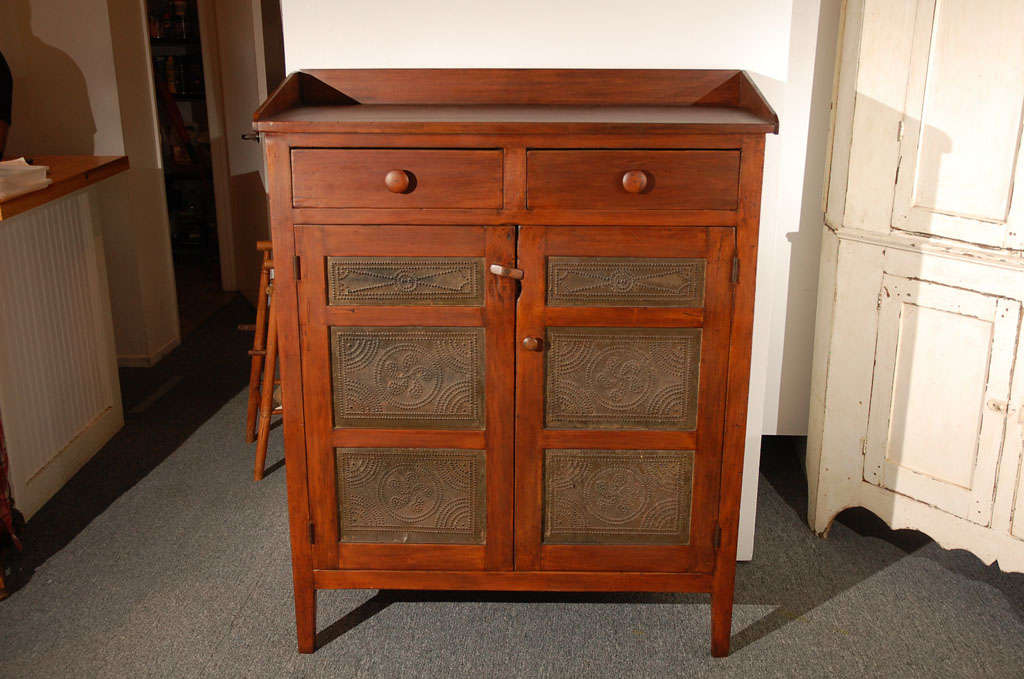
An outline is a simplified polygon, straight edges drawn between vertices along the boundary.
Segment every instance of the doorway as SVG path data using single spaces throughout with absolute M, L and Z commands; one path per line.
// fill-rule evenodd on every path
M 234 296 L 222 288 L 220 255 L 218 246 L 216 198 L 214 189 L 209 117 L 197 0 L 147 0 L 147 17 L 167 203 L 181 332 L 183 339 Z

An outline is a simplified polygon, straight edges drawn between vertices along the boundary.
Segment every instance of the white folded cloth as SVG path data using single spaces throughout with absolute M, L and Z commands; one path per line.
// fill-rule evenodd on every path
M 24 157 L 6 161 L 0 161 L 0 201 L 4 201 L 17 196 L 44 188 L 50 185 L 52 181 L 47 175 L 49 167 L 39 165 L 30 165 Z

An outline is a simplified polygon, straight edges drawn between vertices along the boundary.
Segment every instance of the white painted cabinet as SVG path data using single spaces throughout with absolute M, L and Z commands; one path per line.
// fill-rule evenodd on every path
M 864 480 L 983 526 L 991 522 L 996 470 L 1002 449 L 1011 374 L 1021 306 L 1019 302 L 934 283 L 897 276 L 886 271 L 882 279 L 872 387 L 864 455 Z M 1019 448 L 1010 443 L 1006 450 L 1019 453 Z
M 1020 149 L 1024 79 L 1024 4 L 1013 0 L 970 2 L 963 0 L 849 0 L 845 13 L 833 110 L 833 132 L 820 277 L 807 468 L 810 494 L 809 523 L 823 534 L 840 511 L 850 506 L 865 506 L 893 526 L 922 529 L 944 546 L 967 549 L 1007 570 L 1024 571 L 1024 477 L 1022 427 L 1024 395 L 1024 345 L 1020 342 L 1024 295 L 1024 213 Z
M 1024 244 L 1024 229 L 1019 228 L 1024 214 L 1024 189 L 1014 179 L 1020 169 L 1021 106 L 1024 101 L 1024 42 L 1020 38 L 1024 23 L 1024 3 L 1017 0 L 920 0 L 916 5 L 906 89 L 899 167 L 893 204 L 892 227 L 897 230 L 1019 250 Z

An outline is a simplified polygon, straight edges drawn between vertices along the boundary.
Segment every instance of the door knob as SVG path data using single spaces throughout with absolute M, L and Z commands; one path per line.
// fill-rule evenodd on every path
M 411 181 L 409 172 L 401 169 L 394 169 L 387 172 L 384 180 L 386 188 L 393 193 L 405 193 L 410 191 L 410 187 Z
M 542 339 L 534 336 L 527 336 L 522 341 L 522 345 L 525 350 L 532 351 L 541 351 L 543 344 Z
M 643 192 L 647 187 L 649 179 L 647 173 L 642 170 L 631 170 L 624 173 L 622 179 L 623 188 L 628 192 L 637 194 Z

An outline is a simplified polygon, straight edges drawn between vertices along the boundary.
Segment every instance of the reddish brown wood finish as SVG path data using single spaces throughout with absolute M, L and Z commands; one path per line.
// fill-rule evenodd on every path
M 129 169 L 129 160 L 127 156 L 33 156 L 32 164 L 50 167 L 48 176 L 53 182 L 45 188 L 5 200 L 0 202 L 0 220 L 7 219 L 33 208 L 44 204 Z
M 531 274 L 524 279 L 515 322 L 519 337 L 545 337 L 549 327 L 674 327 L 656 309 L 558 308 L 546 306 L 545 262 L 548 256 L 663 257 L 705 258 L 707 262 L 697 432 L 669 431 L 556 430 L 544 428 L 544 353 L 520 349 L 517 359 L 516 412 L 516 569 L 521 570 L 685 571 L 711 572 L 721 456 L 721 436 L 732 290 L 730 274 L 734 240 L 732 229 L 650 227 L 641 231 L 623 228 L 530 227 L 520 227 L 520 268 Z M 546 448 L 696 450 L 690 543 L 684 546 L 654 545 L 542 545 L 542 479 L 543 455 Z M 690 317 L 679 326 L 694 327 Z
M 317 568 L 420 568 L 458 570 L 478 568 L 512 568 L 512 517 L 513 433 L 509 415 L 513 406 L 512 344 L 514 323 L 514 281 L 496 275 L 485 278 L 484 307 L 327 307 L 326 256 L 415 256 L 432 255 L 484 257 L 488 263 L 514 264 L 514 228 L 508 227 L 350 226 L 336 227 L 296 226 L 297 248 L 304 270 L 300 317 L 304 336 L 303 379 L 308 404 L 306 418 L 312 519 L 317 526 L 324 526 L 325 537 L 315 545 L 314 558 Z M 330 326 L 481 326 L 486 328 L 486 430 L 335 429 L 331 407 L 331 372 L 328 336 Z M 334 460 L 336 447 L 410 447 L 486 449 L 487 545 L 389 544 L 341 543 L 339 534 L 338 493 Z
M 277 306 L 271 286 L 267 286 L 271 288 L 267 294 L 270 298 L 268 315 L 267 338 L 265 354 L 266 361 L 263 367 L 262 378 L 260 389 L 259 420 L 257 428 L 257 450 L 254 460 L 254 481 L 261 481 L 264 477 L 271 419 L 274 410 L 273 399 L 274 388 L 276 381 L 276 365 L 278 353 Z
M 708 105 L 727 105 L 736 103 L 740 84 L 746 77 L 742 71 L 732 70 L 589 69 L 583 70 L 553 69 L 348 69 L 342 70 L 318 69 L 304 72 L 361 104 L 406 103 L 428 105 L 516 104 L 571 105 L 691 105 L 700 103 Z
M 408 209 L 413 208 L 499 208 L 501 204 L 501 150 L 296 149 L 292 153 L 293 203 L 295 207 L 372 208 Z M 393 174 L 396 169 L 407 178 L 403 187 Z
M 712 595 L 712 654 L 718 658 L 729 654 L 735 576 L 739 513 L 739 498 L 742 490 L 743 456 L 745 443 L 754 307 L 754 300 L 764 148 L 765 138 L 751 135 L 742 146 L 741 195 L 737 233 L 738 276 L 732 312 L 733 324 L 729 347 L 728 382 L 726 399 L 719 523 L 721 530 L 721 546 L 716 555 Z
M 254 337 L 251 355 L 251 363 L 246 423 L 246 442 L 251 443 L 257 439 L 256 422 L 260 397 L 260 384 L 266 355 L 269 276 L 271 265 L 272 242 L 259 240 L 257 247 L 262 253 L 256 311 L 256 321 L 253 327 Z
M 667 150 L 536 150 L 527 152 L 527 204 L 530 209 L 559 208 L 585 210 L 617 209 L 634 211 L 649 210 L 717 209 L 732 210 L 736 208 L 739 170 L 739 153 L 733 151 Z M 631 190 L 625 185 L 624 174 L 638 172 L 644 184 L 630 182 Z
M 279 266 L 276 272 L 279 347 L 278 352 L 283 401 L 289 404 L 289 416 L 283 420 L 289 523 L 298 652 L 311 653 L 315 646 L 316 620 L 316 593 L 313 581 L 312 535 L 314 531 L 309 512 L 309 478 L 306 455 L 305 426 L 301 365 L 298 301 L 298 283 L 293 267 Z M 284 141 L 268 137 L 264 142 L 268 178 L 269 208 L 274 251 L 278 262 L 293 261 L 295 256 L 291 199 L 289 147 Z
M 348 69 L 344 70 L 313 70 L 291 74 L 254 115 L 255 128 L 265 132 L 323 132 L 328 131 L 469 134 L 483 132 L 546 134 L 624 133 L 642 123 L 645 136 L 663 132 L 764 134 L 778 131 L 778 119 L 744 72 L 726 70 L 568 69 Z M 511 107 L 519 113 L 492 111 L 464 112 L 467 107 Z M 361 105 L 367 113 L 371 107 L 410 107 L 400 112 L 376 109 L 366 116 L 357 113 Z M 438 117 L 439 108 L 449 109 Z
M 711 575 L 691 573 L 600 573 L 583 571 L 555 572 L 498 571 L 427 571 L 411 570 L 318 570 L 314 572 L 316 588 L 325 589 L 475 590 L 540 591 L 582 592 L 591 591 L 616 592 L 630 591 L 641 592 L 707 592 L 711 585 Z
M 624 173 L 622 177 L 622 187 L 629 193 L 642 193 L 647 187 L 649 181 L 647 173 L 643 170 L 629 170 Z
M 256 114 L 256 126 L 265 135 L 277 278 L 281 371 L 288 410 L 285 435 L 298 649 L 312 652 L 315 638 L 315 589 L 348 588 L 594 591 L 692 591 L 712 593 L 712 652 L 724 656 L 729 645 L 748 380 L 764 133 L 777 130 L 777 117 L 745 74 L 737 71 L 471 70 L 316 71 L 291 75 Z M 424 325 L 487 327 L 487 428 L 482 431 L 332 429 L 327 327 L 348 325 L 389 326 Z M 556 326 L 704 328 L 697 431 L 544 430 L 542 393 L 545 327 Z M 687 546 L 542 544 L 539 463 L 543 448 L 579 448 L 695 450 L 691 542 Z M 484 545 L 340 543 L 332 449 L 342 447 L 449 447 L 487 450 L 487 539 Z M 522 282 L 487 273 L 485 307 L 326 306 L 324 254 L 352 256 L 486 256 L 486 262 L 524 270 Z M 547 308 L 544 295 L 544 254 L 672 257 L 696 255 L 708 258 L 705 308 Z M 384 179 L 390 170 L 410 171 L 410 185 L 392 193 Z M 527 335 L 541 338 L 539 352 L 519 344 Z M 645 172 L 646 185 L 622 177 L 632 170 Z M 730 280 L 738 256 L 738 283 Z

